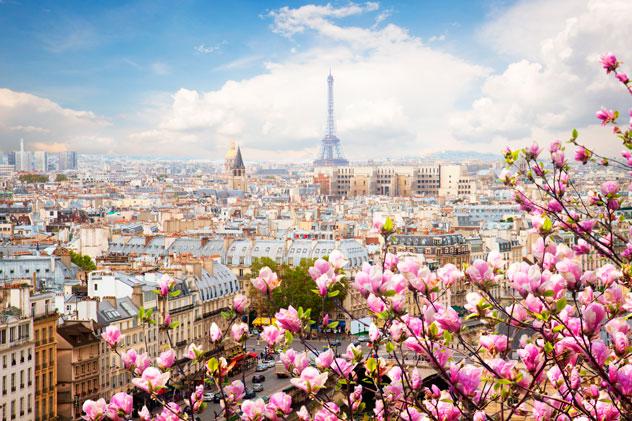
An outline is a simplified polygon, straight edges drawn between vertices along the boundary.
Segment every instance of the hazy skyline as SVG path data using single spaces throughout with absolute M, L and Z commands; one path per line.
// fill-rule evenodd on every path
M 22 137 L 27 148 L 214 159 L 221 158 L 232 138 L 241 144 L 246 160 L 313 160 L 324 132 L 326 105 L 326 76 L 331 67 L 334 76 L 337 127 L 345 155 L 351 159 L 411 156 L 442 150 L 498 151 L 506 144 L 523 145 L 532 139 L 544 143 L 563 136 L 575 126 L 594 143 L 608 138 L 593 115 L 602 104 L 625 105 L 619 87 L 603 75 L 597 63 L 601 53 L 616 52 L 629 71 L 632 8 L 630 1 L 464 1 L 459 3 L 432 1 L 297 3 L 242 1 L 216 4 L 203 1 L 70 3 L 0 0 L 0 149 L 16 150 Z

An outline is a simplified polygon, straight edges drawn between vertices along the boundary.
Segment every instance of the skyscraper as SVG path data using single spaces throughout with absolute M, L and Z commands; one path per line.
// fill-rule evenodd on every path
M 334 79 L 330 71 L 330 73 L 327 79 L 328 89 L 327 129 L 325 136 L 321 141 L 321 146 L 319 156 L 314 162 L 314 167 L 323 166 L 346 166 L 350 163 L 342 155 L 340 139 L 335 135 L 334 105 L 333 88 Z

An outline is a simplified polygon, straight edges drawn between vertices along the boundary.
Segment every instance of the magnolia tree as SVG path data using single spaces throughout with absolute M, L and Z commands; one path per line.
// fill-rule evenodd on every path
M 185 400 L 174 403 L 166 391 L 176 372 L 174 351 L 168 348 L 155 360 L 119 348 L 120 332 L 109 327 L 103 336 L 133 375 L 133 384 L 161 406 L 154 415 L 145 407 L 136 415 L 143 420 L 191 420 L 205 407 L 202 397 L 205 389 L 222 391 L 221 418 L 253 421 L 295 418 L 318 421 L 343 419 L 414 420 L 507 420 L 521 416 L 539 420 L 629 420 L 632 413 L 632 371 L 629 320 L 632 309 L 630 289 L 632 248 L 628 224 L 619 214 L 627 196 L 617 181 L 605 181 L 597 191 L 587 191 L 574 180 L 573 164 L 565 156 L 565 144 L 554 140 L 547 155 L 536 143 L 522 150 L 504 152 L 508 167 L 500 178 L 515 191 L 516 202 L 531 215 L 533 229 L 540 235 L 531 250 L 532 260 L 505 262 L 494 252 L 462 269 L 448 263 L 434 272 L 411 257 L 400 259 L 389 252 L 390 238 L 396 230 L 391 219 L 375 220 L 372 227 L 384 237 L 384 253 L 376 265 L 365 264 L 355 276 L 351 285 L 362 295 L 373 321 L 368 327 L 370 347 L 364 348 L 352 344 L 339 356 L 331 349 L 321 353 L 308 342 L 307 332 L 316 323 L 330 330 L 338 325 L 325 314 L 320 320 L 311 320 L 312 309 L 288 307 L 275 312 L 276 323 L 265 327 L 260 337 L 272 348 L 277 349 L 298 394 L 307 405 L 299 407 L 286 392 L 274 393 L 266 403 L 263 399 L 244 400 L 244 384 L 232 375 L 233 366 L 223 358 L 206 358 L 200 347 L 190 344 L 188 358 L 205 369 L 206 384 L 191 385 Z M 627 171 L 632 168 L 632 125 L 619 124 L 619 113 L 603 108 L 596 115 L 622 141 L 624 159 L 609 159 L 581 144 L 575 130 L 567 143 L 574 148 L 575 165 L 615 166 Z M 333 251 L 327 259 L 318 259 L 309 271 L 323 310 L 332 299 L 340 312 L 347 312 L 335 298 L 347 261 L 339 251 Z M 133 397 L 119 392 L 109 401 L 86 401 L 83 407 L 87 420 L 132 418 Z M 217 344 L 224 340 L 246 341 L 248 327 L 240 317 L 247 311 L 248 299 L 239 295 L 227 317 L 229 326 L 223 331 L 214 323 L 210 331 L 210 342 Z M 466 316 L 441 303 L 456 282 L 465 282 L 470 291 L 466 296 Z M 273 271 L 264 267 L 252 282 L 256 290 L 268 297 L 283 281 Z M 602 66 L 632 93 L 630 82 L 613 55 L 603 56 Z M 173 282 L 164 278 L 157 293 L 163 305 L 173 293 Z M 168 336 L 173 327 L 165 305 L 161 306 L 161 333 Z M 582 270 L 583 254 L 598 262 L 596 270 Z M 561 232 L 573 235 L 573 244 L 555 243 Z M 153 323 L 145 311 L 141 313 L 141 323 Z M 513 293 L 498 296 L 499 285 Z M 432 382 L 423 377 L 428 372 L 436 373 Z

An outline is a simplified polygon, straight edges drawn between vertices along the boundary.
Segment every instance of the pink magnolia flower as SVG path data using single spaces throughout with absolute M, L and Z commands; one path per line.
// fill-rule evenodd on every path
M 239 380 L 234 380 L 231 384 L 224 387 L 223 389 L 226 395 L 226 401 L 231 404 L 237 402 L 242 399 L 245 395 L 245 388 L 243 383 Z
M 249 305 L 250 303 L 248 299 L 245 295 L 241 294 L 238 294 L 234 297 L 233 302 L 233 308 L 235 312 L 239 314 L 243 314 Z
M 189 359 L 194 360 L 198 358 L 203 352 L 202 348 L 195 344 L 196 343 L 192 343 L 188 346 L 186 356 Z
M 577 161 L 583 163 L 581 164 L 586 164 L 590 159 L 592 155 L 592 152 L 584 147 L 580 146 L 576 149 L 574 159 Z
M 475 393 L 480 383 L 482 374 L 482 369 L 469 364 L 462 367 L 452 366 L 450 369 L 450 383 L 463 394 L 467 396 L 473 396 Z
M 601 304 L 595 303 L 591 303 L 583 310 L 582 317 L 584 333 L 590 336 L 590 335 L 597 334 L 606 316 L 605 308 Z
M 194 392 L 190 395 L 190 403 L 192 407 L 193 412 L 196 413 L 200 412 L 200 410 L 204 402 L 203 398 L 204 392 L 204 386 L 205 385 L 201 384 L 197 386 Z
M 215 322 L 214 321 L 211 325 L 210 330 L 210 338 L 212 342 L 217 342 L 221 341 L 222 337 L 222 332 L 221 330 Z
M 309 274 L 314 281 L 320 277 L 326 274 L 333 278 L 335 274 L 333 265 L 328 261 L 322 258 L 320 258 L 315 261 L 313 266 L 308 269 Z
M 552 420 L 553 412 L 554 408 L 543 402 L 536 399 L 533 404 L 533 417 L 535 421 L 548 421 Z
M 375 342 L 379 340 L 381 336 L 381 333 L 377 326 L 373 323 L 369 326 L 369 338 L 371 342 Z
M 298 333 L 302 328 L 302 324 L 300 319 L 299 319 L 297 310 L 291 305 L 286 309 L 281 308 L 275 315 L 275 316 L 280 327 L 293 333 Z
M 263 419 L 266 408 L 265 403 L 262 398 L 258 398 L 253 400 L 244 400 L 241 405 L 242 414 L 241 419 L 245 421 L 260 421 Z
M 298 388 L 310 394 L 318 392 L 319 390 L 323 388 L 328 378 L 328 374 L 326 372 L 320 373 L 315 367 L 307 366 L 301 373 L 300 377 L 291 379 L 291 383 Z
M 329 263 L 336 269 L 342 269 L 348 262 L 348 261 L 342 252 L 336 249 L 330 252 L 328 259 Z
M 478 259 L 473 262 L 473 264 L 466 269 L 466 275 L 470 278 L 471 282 L 477 285 L 482 286 L 493 280 L 494 278 L 492 267 L 488 262 Z
M 489 366 L 493 369 L 493 374 L 498 377 L 510 380 L 513 380 L 515 376 L 513 370 L 516 364 L 516 361 L 508 361 L 501 358 L 496 358 L 488 362 Z
M 170 372 L 161 372 L 158 368 L 152 367 L 147 367 L 143 372 L 141 378 L 132 378 L 132 383 L 137 387 L 149 393 L 155 393 L 159 394 L 165 391 L 166 385 L 170 377 Z
M 389 252 L 387 252 L 384 261 L 384 265 L 385 269 L 389 270 L 393 270 L 397 265 L 399 261 L 399 259 L 397 255 Z
M 484 315 L 486 314 L 486 310 L 483 307 L 486 303 L 482 296 L 476 292 L 471 292 L 466 295 L 466 303 L 464 307 L 469 311 L 475 314 Z
M 176 352 L 172 349 L 168 349 L 160 354 L 155 361 L 160 369 L 164 370 L 173 366 L 176 360 Z
M 266 266 L 260 269 L 259 276 L 251 281 L 255 288 L 259 290 L 262 294 L 267 294 L 269 293 L 280 285 L 280 281 L 276 273 Z
M 544 357 L 539 348 L 532 344 L 528 344 L 523 348 L 518 350 L 517 352 L 519 356 L 525 365 L 525 368 L 531 373 L 535 373 L 540 369 L 544 362 Z
M 618 192 L 620 188 L 617 182 L 613 181 L 607 181 L 603 183 L 602 184 L 600 188 L 602 194 L 607 196 L 614 195 Z
M 298 418 L 302 421 L 310 421 L 311 419 L 310 415 L 306 407 L 303 404 L 300 409 L 296 414 Z
M 435 317 L 436 322 L 438 323 L 441 328 L 450 332 L 454 333 L 459 331 L 461 327 L 461 321 L 459 316 L 457 312 L 451 307 L 447 307 L 442 311 L 438 313 Z
M 162 411 L 155 417 L 154 421 L 181 421 L 180 414 L 182 414 L 182 409 L 177 403 L 173 402 L 168 402 L 166 409 L 164 406 Z
M 164 317 L 163 322 L 163 326 L 169 329 L 170 327 L 171 329 L 172 318 L 170 314 L 168 312 Z
M 310 362 L 307 356 L 306 352 L 299 353 L 291 348 L 286 351 L 280 354 L 280 358 L 284 365 L 287 370 L 292 373 L 300 374 L 304 368 L 308 366 Z
M 264 327 L 262 334 L 261 332 L 261 337 L 270 347 L 274 347 L 278 344 L 284 339 L 283 332 L 277 327 L 273 325 L 269 325 Z
M 235 323 L 231 328 L 231 335 L 232 339 L 236 342 L 240 342 L 246 338 L 247 338 L 248 330 L 248 326 L 245 322 L 241 322 L 239 323 Z
M 613 110 L 610 110 L 602 107 L 599 111 L 596 112 L 596 116 L 600 121 L 601 119 L 602 125 L 605 125 L 611 122 L 614 122 L 615 118 L 615 114 Z
M 411 376 L 411 387 L 415 390 L 416 390 L 420 389 L 423 382 L 423 379 L 420 372 L 418 368 L 415 367 L 412 371 Z
M 626 73 L 618 73 L 616 76 L 617 79 L 622 83 L 627 85 L 628 84 L 630 80 Z
M 158 282 L 158 285 L 159 295 L 163 297 L 166 297 L 175 284 L 175 280 L 168 275 L 164 274 L 166 275 L 162 275 L 162 276 Z
M 372 227 L 373 231 L 380 233 L 382 229 L 386 222 L 386 217 L 383 216 L 378 214 L 373 215 Z
M 141 354 L 140 354 L 136 357 L 134 373 L 135 375 L 140 376 L 144 370 L 148 367 L 152 365 L 152 360 L 146 352 Z
M 611 72 L 616 70 L 619 65 L 616 56 L 610 53 L 603 55 L 600 59 L 602 66 L 607 72 L 608 74 Z
M 528 159 L 537 159 L 542 150 L 542 148 L 535 142 L 533 142 L 525 151 Z
M 323 274 L 315 280 L 316 285 L 320 296 L 323 297 L 327 296 L 328 292 L 328 290 L 333 283 L 335 282 L 335 278 L 331 278 L 328 274 Z
M 118 327 L 112 325 L 108 325 L 106 329 L 101 336 L 109 346 L 113 348 L 117 346 L 121 339 L 121 333 Z
M 136 363 L 137 354 L 135 350 L 133 348 L 129 348 L 126 352 L 122 354 L 121 358 L 123 363 L 124 368 L 127 370 L 131 369 Z
M 437 270 L 437 275 L 445 287 L 448 288 L 458 281 L 463 278 L 464 274 L 454 265 L 449 263 L 442 267 Z
M 506 335 L 500 335 L 492 334 L 490 335 L 481 335 L 479 341 L 480 345 L 487 350 L 493 355 L 507 351 L 509 339 Z
M 110 400 L 107 410 L 107 415 L 110 420 L 115 421 L 122 421 L 128 419 L 128 417 L 132 415 L 133 407 L 133 397 L 129 394 L 122 392 L 114 394 Z
M 322 352 L 321 352 L 315 360 L 316 366 L 320 369 L 322 369 L 329 368 L 333 362 L 335 357 L 334 353 L 331 348 L 326 351 Z
M 348 379 L 352 371 L 355 367 L 355 364 L 350 363 L 347 359 L 341 358 L 337 358 L 331 363 L 330 367 L 334 372 L 340 376 Z
M 105 400 L 102 398 L 96 401 L 90 400 L 86 400 L 83 404 L 82 408 L 86 415 L 82 417 L 84 420 L 91 421 L 99 421 L 103 419 L 107 410 L 107 405 Z
M 371 293 L 367 299 L 367 305 L 369 309 L 375 313 L 379 313 L 383 312 L 386 308 L 386 306 L 383 300 Z
M 292 400 L 291 396 L 281 391 L 282 392 L 277 392 L 271 395 L 268 403 L 266 407 L 266 416 L 270 419 L 274 420 L 279 419 L 278 414 L 285 415 L 289 415 L 292 411 Z

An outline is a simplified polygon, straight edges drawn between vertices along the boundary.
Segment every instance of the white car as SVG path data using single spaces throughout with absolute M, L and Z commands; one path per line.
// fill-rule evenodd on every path
M 214 397 L 215 394 L 211 392 L 206 392 L 205 394 L 204 392 L 203 399 L 205 401 L 213 401 Z
M 253 391 L 255 392 L 259 392 L 263 391 L 264 387 L 263 383 L 254 383 L 252 386 Z

